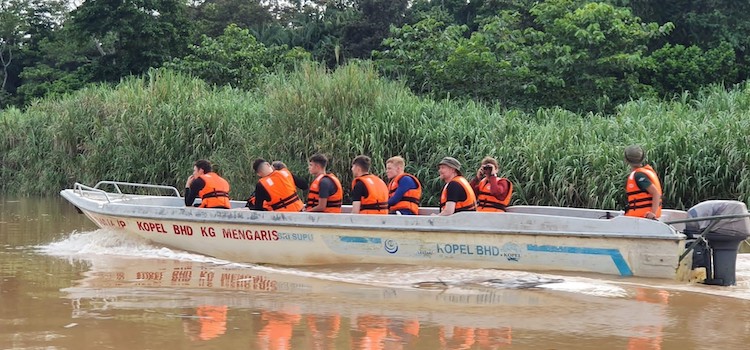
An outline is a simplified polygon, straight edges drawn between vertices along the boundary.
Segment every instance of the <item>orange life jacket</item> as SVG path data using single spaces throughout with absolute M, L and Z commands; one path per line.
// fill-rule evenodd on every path
M 497 178 L 500 180 L 505 180 L 508 184 L 508 191 L 506 196 L 501 200 L 497 199 L 491 192 L 491 185 L 489 182 L 487 177 L 486 177 L 479 182 L 479 192 L 477 196 L 477 200 L 478 204 L 477 211 L 488 212 L 505 212 L 510 203 L 513 189 L 512 184 L 507 178 Z
M 260 179 L 261 184 L 269 194 L 270 199 L 264 203 L 264 208 L 269 211 L 292 212 L 299 212 L 304 206 L 298 195 L 292 174 L 285 168 L 280 170 L 275 170 L 268 175 Z
M 320 181 L 325 177 L 327 177 L 333 181 L 337 191 L 328 197 L 325 210 L 322 212 L 331 213 L 340 213 L 342 204 L 343 194 L 343 188 L 338 178 L 333 173 L 328 173 L 326 174 L 321 174 L 315 178 L 310 186 L 307 201 L 307 209 L 309 210 L 318 205 L 320 199 L 319 194 Z
M 401 200 L 395 204 L 389 207 L 389 213 L 392 214 L 399 210 L 408 210 L 416 215 L 419 211 L 419 204 L 422 193 L 422 186 L 419 180 L 414 176 L 403 172 L 391 180 L 388 186 L 389 192 L 389 200 L 398 189 L 398 182 L 402 177 L 407 176 L 411 177 L 417 186 L 417 188 L 406 191 L 403 195 Z
M 353 189 L 357 181 L 361 181 L 365 186 L 368 193 L 367 197 L 360 198 L 360 214 L 388 214 L 388 187 L 381 178 L 371 174 L 366 174 L 355 178 L 352 182 L 352 189 Z
M 450 182 L 457 182 L 464 190 L 466 194 L 466 199 L 460 202 L 456 203 L 455 212 L 468 211 L 476 211 L 476 197 L 473 190 L 470 185 L 468 181 L 462 176 L 456 176 L 448 183 L 444 187 L 441 195 L 440 204 L 440 211 L 444 208 L 447 201 L 447 187 Z
M 636 169 L 630 173 L 626 182 L 627 204 L 625 211 L 625 216 L 644 217 L 650 211 L 653 203 L 653 198 L 651 194 L 639 188 L 635 180 L 635 174 L 638 172 L 645 174 L 656 188 L 659 195 L 661 196 L 662 192 L 662 188 L 658 177 L 654 169 L 650 165 L 646 165 Z M 661 204 L 655 214 L 658 219 L 661 215 Z
M 199 208 L 224 208 L 229 209 L 231 206 L 229 196 L 230 187 L 227 181 L 214 172 L 210 172 L 199 176 L 204 181 L 205 185 L 199 192 L 198 195 L 202 200 Z

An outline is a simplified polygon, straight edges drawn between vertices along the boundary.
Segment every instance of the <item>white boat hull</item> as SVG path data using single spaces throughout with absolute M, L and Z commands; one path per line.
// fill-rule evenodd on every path
M 61 194 L 100 227 L 137 235 L 158 244 L 231 261 L 295 266 L 331 264 L 398 264 L 507 269 L 529 271 L 563 271 L 675 279 L 679 256 L 685 250 L 685 237 L 669 225 L 656 221 L 619 216 L 617 212 L 553 207 L 514 207 L 507 213 L 459 213 L 448 217 L 303 213 L 258 212 L 240 209 L 234 210 L 206 209 L 185 207 L 180 197 L 109 194 L 79 189 L 62 190 Z M 245 203 L 233 202 L 238 208 Z

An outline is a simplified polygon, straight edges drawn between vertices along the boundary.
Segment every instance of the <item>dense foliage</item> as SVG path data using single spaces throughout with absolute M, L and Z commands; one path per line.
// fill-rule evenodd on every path
M 407 170 L 417 175 L 425 184 L 425 204 L 435 204 L 442 185 L 437 178 L 436 164 L 442 156 L 451 155 L 463 162 L 466 175 L 471 177 L 483 156 L 495 155 L 502 165 L 502 173 L 515 183 L 514 204 L 552 205 L 622 209 L 624 180 L 628 170 L 621 156 L 624 145 L 640 142 L 648 151 L 648 160 L 663 178 L 666 207 L 685 208 L 705 199 L 734 199 L 750 202 L 750 154 L 745 150 L 750 140 L 750 86 L 744 85 L 726 92 L 720 85 L 698 94 L 685 93 L 672 101 L 640 100 L 621 105 L 611 117 L 599 114 L 580 115 L 557 108 L 541 109 L 533 113 L 493 108 L 470 101 L 434 100 L 413 95 L 406 87 L 379 77 L 371 63 L 348 64 L 332 72 L 317 64 L 304 64 L 293 71 L 274 73 L 252 92 L 229 87 L 214 87 L 200 80 L 167 70 L 153 70 L 141 78 L 128 78 L 116 86 L 96 85 L 63 97 L 47 99 L 23 111 L 13 108 L 0 112 L 0 175 L 6 192 L 46 194 L 70 186 L 75 180 L 88 184 L 104 179 L 182 186 L 196 158 L 209 158 L 232 184 L 232 198 L 242 199 L 249 194 L 256 180 L 249 166 L 255 157 L 284 160 L 295 174 L 306 174 L 306 158 L 316 152 L 324 152 L 332 158 L 331 169 L 342 177 L 342 184 L 351 182 L 350 160 L 358 154 L 369 154 L 374 160 L 374 173 L 383 175 L 385 158 L 399 154 L 407 158 Z
M 381 74 L 402 81 L 415 92 L 439 98 L 479 101 L 532 112 L 539 107 L 559 107 L 576 112 L 614 112 L 617 105 L 631 100 L 653 96 L 668 98 L 712 84 L 728 86 L 748 79 L 747 4 L 738 1 L 670 0 L 657 2 L 641 0 L 479 0 L 470 2 L 463 0 L 319 0 L 288 2 L 267 2 L 256 0 L 92 0 L 71 3 L 67 0 L 0 0 L 0 108 L 11 106 L 25 108 L 37 98 L 64 94 L 94 83 L 116 83 L 123 77 L 139 74 L 166 64 L 216 84 L 252 89 L 269 73 L 309 59 L 333 68 L 352 60 L 373 59 Z

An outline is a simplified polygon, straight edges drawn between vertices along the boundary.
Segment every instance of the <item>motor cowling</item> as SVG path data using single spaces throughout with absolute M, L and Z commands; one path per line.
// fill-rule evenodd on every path
M 686 223 L 684 232 L 688 239 L 687 244 L 691 245 L 695 240 L 699 240 L 693 252 L 693 268 L 706 267 L 706 279 L 704 283 L 709 284 L 727 286 L 736 284 L 736 267 L 737 253 L 739 245 L 750 236 L 750 218 L 745 203 L 737 201 L 719 200 L 713 200 L 700 203 L 688 210 L 688 218 L 706 218 L 706 220 L 698 220 Z

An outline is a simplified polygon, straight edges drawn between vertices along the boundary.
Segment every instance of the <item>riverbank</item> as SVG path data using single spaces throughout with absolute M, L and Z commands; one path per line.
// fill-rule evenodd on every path
M 76 181 L 90 184 L 103 179 L 173 185 L 181 189 L 195 159 L 207 158 L 216 163 L 221 174 L 232 183 L 232 198 L 249 197 L 256 180 L 250 166 L 255 157 L 284 160 L 293 172 L 306 175 L 306 158 L 319 151 L 332 157 L 330 169 L 341 176 L 343 184 L 351 182 L 350 159 L 361 153 L 373 157 L 375 174 L 384 174 L 384 161 L 392 155 L 403 155 L 407 161 L 407 170 L 417 175 L 425 184 L 425 204 L 435 205 L 441 186 L 435 166 L 444 155 L 454 156 L 463 163 L 466 175 L 471 177 L 483 156 L 492 155 L 499 159 L 502 174 L 515 183 L 514 204 L 551 205 L 613 209 L 622 208 L 622 187 L 628 169 L 622 160 L 622 147 L 635 142 L 645 146 L 649 161 L 662 176 L 666 207 L 684 208 L 708 199 L 733 199 L 750 203 L 750 154 L 747 150 L 750 121 L 750 89 L 747 85 L 728 91 L 717 88 L 695 96 L 686 94 L 673 101 L 634 101 L 619 107 L 614 115 L 578 115 L 561 109 L 543 109 L 531 114 L 468 102 L 436 100 L 414 96 L 407 88 L 379 77 L 368 64 L 351 64 L 332 72 L 315 65 L 301 66 L 294 73 L 272 75 L 258 91 L 250 92 L 209 86 L 199 80 L 165 70 L 155 70 L 142 77 L 128 78 L 116 86 L 94 86 L 67 96 L 39 101 L 23 112 L 13 109 L 0 111 L 0 152 L 4 193 L 54 194 Z

